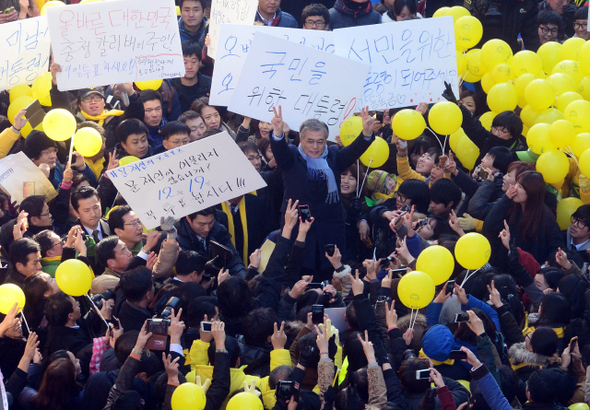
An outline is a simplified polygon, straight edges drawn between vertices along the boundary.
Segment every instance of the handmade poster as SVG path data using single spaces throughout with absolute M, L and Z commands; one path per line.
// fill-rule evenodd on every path
M 177 219 L 206 208 L 267 186 L 265 182 L 227 132 L 224 132 L 135 162 L 106 172 L 109 178 L 137 215 L 148 230 L 159 226 L 161 217 L 171 216 Z
M 61 66 L 62 72 L 57 74 L 57 85 L 59 90 L 69 90 L 120 83 L 182 77 L 185 72 L 175 5 L 173 0 L 117 0 L 119 1 L 97 2 L 49 8 L 47 14 L 55 63 Z
M 207 49 L 207 53 L 210 58 L 217 59 L 216 54 L 218 47 L 220 26 L 223 24 L 246 25 L 253 26 L 258 6 L 258 0 L 212 0 L 211 5 L 211 9 L 209 23 L 209 37 L 210 43 Z
M 50 53 L 50 39 L 46 15 L 34 18 L 21 20 L 0 24 L 0 74 L 0 91 L 11 88 L 20 84 L 32 84 L 37 77 L 48 70 Z
M 58 195 L 52 184 L 41 170 L 22 152 L 17 153 L 10 155 L 0 160 L 0 188 L 9 195 L 11 196 L 11 201 L 17 201 L 18 204 L 26 197 L 30 195 L 40 195 L 44 196 L 47 202 Z

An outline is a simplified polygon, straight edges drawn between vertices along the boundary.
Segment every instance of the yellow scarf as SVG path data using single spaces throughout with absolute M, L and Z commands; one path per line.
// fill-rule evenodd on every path
M 103 112 L 97 116 L 93 116 L 84 112 L 83 110 L 80 110 L 80 112 L 83 116 L 85 119 L 97 122 L 99 126 L 103 126 L 105 119 L 106 119 L 113 116 L 120 116 L 124 114 L 124 111 L 120 110 L 114 110 L 116 109 L 108 111 L 103 110 Z
M 244 265 L 248 267 L 248 232 L 246 216 L 246 211 L 245 196 L 243 196 L 238 204 L 238 212 L 240 216 L 240 220 L 242 225 L 243 237 L 243 257 Z M 227 215 L 228 219 L 228 230 L 231 237 L 231 241 L 235 248 L 236 245 L 235 240 L 235 232 L 233 214 L 227 202 L 222 202 L 222 208 L 223 212 Z
M 553 331 L 557 334 L 558 338 L 562 339 L 564 337 L 565 327 L 562 327 L 558 328 L 552 328 Z M 535 327 L 533 326 L 530 327 L 525 327 L 523 330 L 523 335 L 527 335 L 535 331 Z M 527 317 L 527 326 L 528 324 L 528 315 Z
M 421 349 L 419 353 L 419 357 L 422 358 L 429 358 L 433 364 L 433 366 L 441 365 L 442 364 L 449 365 L 453 365 L 455 361 L 454 359 L 448 359 L 445 361 L 441 362 L 428 357 L 424 352 L 422 349 Z

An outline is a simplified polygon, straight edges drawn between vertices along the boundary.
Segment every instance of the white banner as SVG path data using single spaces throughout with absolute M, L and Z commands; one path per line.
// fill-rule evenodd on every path
M 43 195 L 48 202 L 58 195 L 52 184 L 41 170 L 22 152 L 17 153 L 10 155 L 0 160 L 0 186 L 7 194 L 11 196 L 11 201 L 16 201 L 20 204 L 25 197 L 32 195 Z
M 244 64 L 240 77 L 229 106 L 230 111 L 263 121 L 270 122 L 273 116 L 273 107 L 282 106 L 283 120 L 293 129 L 298 129 L 302 122 L 310 118 L 315 118 L 326 123 L 329 128 L 331 141 L 338 134 L 341 123 L 353 113 L 370 67 L 369 65 L 350 60 L 260 32 L 257 32 Z
M 259 26 L 246 26 L 222 24 L 219 35 L 219 45 L 212 80 L 210 96 L 210 103 L 214 105 L 228 106 L 241 72 L 247 55 L 252 43 L 255 33 L 260 32 L 333 54 L 335 50 L 333 32 L 321 30 L 307 30 L 277 27 Z
M 39 17 L 0 24 L 0 48 L 2 56 L 0 60 L 0 90 L 8 89 L 20 84 L 31 84 L 41 74 L 48 71 L 50 51 L 50 39 L 46 16 Z
M 211 9 L 209 23 L 209 33 L 210 44 L 207 49 L 207 53 L 209 57 L 216 59 L 216 53 L 218 48 L 220 31 L 220 26 L 223 24 L 246 25 L 252 26 L 254 23 L 258 6 L 258 0 L 212 0 L 211 5 Z
M 122 1 L 94 2 L 47 9 L 47 14 L 55 63 L 60 64 L 63 72 L 57 74 L 58 88 L 62 91 L 103 85 L 168 78 L 182 77 L 185 73 L 174 0 L 126 0 Z
M 368 105 L 370 109 L 383 109 L 410 106 L 423 102 L 428 103 L 435 103 L 441 99 L 445 81 L 453 85 L 458 96 L 458 83 L 453 20 L 451 16 L 429 19 L 417 19 L 390 23 L 334 30 L 336 54 L 354 61 L 371 64 L 371 69 L 364 83 L 356 111 L 360 111 L 360 107 Z
M 265 182 L 227 132 L 224 132 L 160 154 L 106 172 L 109 178 L 138 216 L 147 230 L 159 226 L 161 216 L 171 216 L 177 219 L 206 208 L 267 186 Z

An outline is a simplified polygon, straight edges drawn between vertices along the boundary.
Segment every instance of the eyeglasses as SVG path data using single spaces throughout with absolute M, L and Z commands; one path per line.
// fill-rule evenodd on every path
M 48 212 L 39 215 L 39 217 L 47 217 L 51 215 L 49 211 L 46 211 Z
M 583 229 L 589 226 L 588 225 L 587 223 L 579 219 L 572 217 L 571 220 L 571 225 L 574 225 L 578 227 L 578 229 Z
M 81 100 L 84 102 L 91 102 L 89 101 L 95 102 L 99 102 L 103 100 L 103 97 L 99 95 L 90 95 L 92 96 L 85 97 Z
M 575 22 L 574 21 L 573 26 L 575 30 L 586 29 L 587 27 L 587 22 L 585 23 L 579 23 Z
M 124 226 L 141 226 L 142 224 L 140 220 L 136 220 L 132 221 L 128 223 L 124 223 Z
M 541 24 L 539 27 L 541 30 L 543 34 L 549 34 L 556 35 L 558 32 L 558 28 L 553 28 L 551 29 L 545 26 L 541 26 Z
M 306 26 L 310 27 L 314 26 L 320 28 L 326 27 L 324 26 L 326 25 L 325 21 L 313 20 L 306 20 L 305 23 Z
M 399 192 L 396 192 L 395 195 L 396 200 L 399 200 L 401 202 L 406 202 L 409 198 L 403 194 Z

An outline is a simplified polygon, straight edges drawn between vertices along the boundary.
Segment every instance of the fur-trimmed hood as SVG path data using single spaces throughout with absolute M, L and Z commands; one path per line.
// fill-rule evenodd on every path
M 410 319 L 410 315 L 405 315 L 399 318 L 398 317 L 397 324 L 398 328 L 404 332 L 406 331 L 409 326 Z M 425 329 L 427 326 L 427 319 L 425 315 L 423 314 L 418 314 L 416 318 L 416 322 L 415 323 L 424 327 Z
M 526 364 L 538 366 L 546 367 L 554 362 L 553 357 L 552 358 L 539 354 L 530 351 L 526 349 L 524 342 L 512 345 L 509 349 L 508 353 L 510 361 L 513 366 L 517 365 Z

